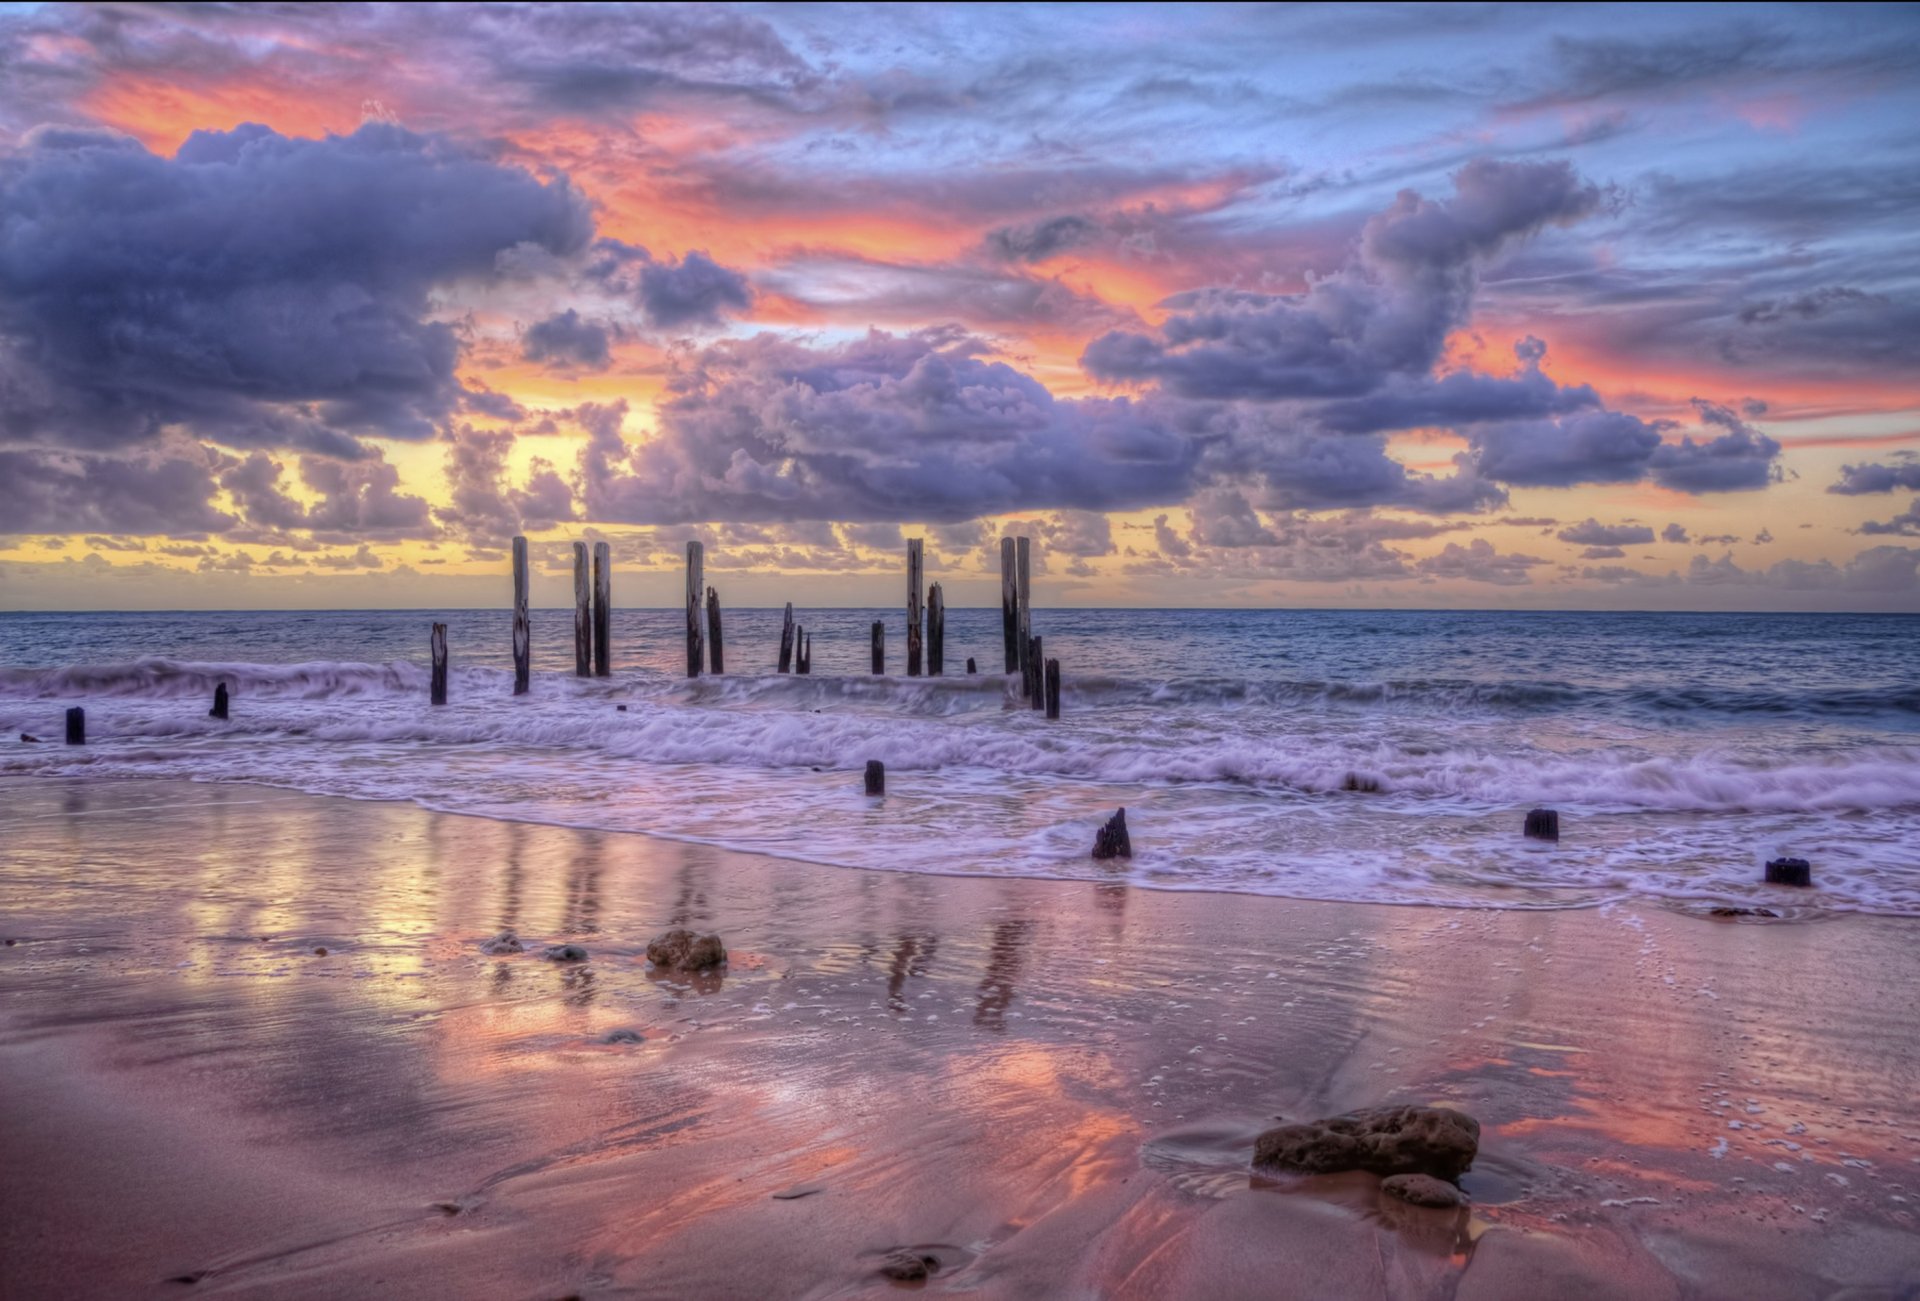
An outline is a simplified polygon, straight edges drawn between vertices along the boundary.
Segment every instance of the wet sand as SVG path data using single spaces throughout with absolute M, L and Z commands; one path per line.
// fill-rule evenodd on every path
M 1864 917 L 1733 922 L 1642 906 L 1547 912 L 1400 908 L 824 868 L 630 836 L 517 825 L 239 786 L 31 781 L 1 786 L 0 1045 L 0 1291 L 9 1296 L 815 1297 L 961 1291 L 984 1297 L 1905 1297 L 1920 1285 L 1920 923 Z M 1245 1164 L 1264 1125 L 1383 1102 L 1439 1103 L 1469 1110 L 1485 1125 L 1468 1214 L 1383 1203 L 1371 1176 L 1261 1180 Z M 648 973 L 645 942 L 674 923 L 720 930 L 734 957 L 726 975 L 688 985 Z M 924 1286 L 889 1283 L 876 1266 L 901 1246 L 940 1260 Z M 478 944 L 507 926 L 531 951 L 488 958 Z M 538 948 L 566 940 L 590 951 L 586 964 L 548 963 Z

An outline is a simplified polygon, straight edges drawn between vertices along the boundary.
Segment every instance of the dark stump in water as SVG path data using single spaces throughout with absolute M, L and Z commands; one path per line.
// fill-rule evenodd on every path
M 702 971 L 725 965 L 729 959 L 721 939 L 717 934 L 698 935 L 684 928 L 674 928 L 657 937 L 647 946 L 647 957 L 657 968 L 680 971 Z
M 1560 840 L 1558 811 L 1537 808 L 1529 812 L 1526 816 L 1523 833 L 1526 838 L 1554 842 Z
M 1097 832 L 1091 855 L 1094 860 L 1106 860 L 1116 858 L 1132 858 L 1132 852 L 1124 808 L 1120 808 Z
M 884 795 L 885 785 L 884 764 L 880 761 L 874 760 L 866 762 L 864 777 L 864 785 L 865 793 L 870 796 Z
M 217 684 L 209 716 L 216 719 L 225 720 L 229 718 L 229 692 L 226 684 L 222 682 Z
M 1384 1180 L 1381 1186 L 1381 1192 L 1416 1206 L 1440 1209 L 1459 1207 L 1467 1200 L 1465 1194 L 1453 1184 L 1422 1174 L 1395 1175 Z
M 1809 888 L 1812 884 L 1810 864 L 1808 860 L 1788 857 L 1769 861 L 1765 868 L 1765 883 Z
M 1253 1165 L 1263 1168 L 1314 1174 L 1359 1170 L 1383 1176 L 1422 1174 L 1453 1181 L 1470 1168 L 1477 1151 L 1480 1126 L 1471 1116 L 1444 1109 L 1416 1106 L 1369 1108 L 1318 1121 L 1278 1126 L 1257 1137 Z

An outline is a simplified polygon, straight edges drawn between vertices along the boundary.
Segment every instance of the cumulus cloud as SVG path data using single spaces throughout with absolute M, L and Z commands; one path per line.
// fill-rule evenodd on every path
M 596 370 L 606 368 L 610 361 L 610 336 L 606 327 L 581 317 L 576 309 L 570 308 L 528 326 L 522 341 L 523 354 L 528 360 L 578 366 Z
M 1827 492 L 1844 495 L 1861 495 L 1905 490 L 1920 491 L 1920 458 L 1910 453 L 1899 454 L 1889 463 L 1866 463 L 1842 466 L 1841 479 L 1827 488 Z
M 1420 559 L 1414 566 L 1421 575 L 1431 578 L 1461 580 L 1505 586 L 1524 585 L 1531 582 L 1530 569 L 1550 563 L 1544 559 L 1523 554 L 1501 552 L 1485 539 L 1476 538 L 1464 545 L 1450 541 L 1440 554 Z
M 1686 435 L 1678 444 L 1664 443 L 1653 451 L 1648 462 L 1652 477 L 1663 486 L 1691 494 L 1760 489 L 1778 478 L 1777 458 L 1782 448 L 1778 442 L 1750 426 L 1726 406 L 1695 399 L 1694 404 L 1703 422 L 1726 430 L 1720 436 L 1698 442 Z
M 1639 525 L 1604 525 L 1590 517 L 1584 521 L 1561 530 L 1557 535 L 1560 540 L 1584 546 L 1601 547 L 1616 547 L 1652 543 L 1655 539 L 1654 531 L 1650 527 Z
M 640 310 L 647 324 L 659 330 L 709 329 L 721 325 L 728 317 L 750 309 L 754 297 L 744 274 L 715 262 L 705 251 L 692 250 L 677 261 L 657 258 L 649 249 L 606 237 L 595 242 L 584 263 L 585 278 L 608 292 L 631 300 Z
M 479 546 L 496 546 L 520 531 L 544 531 L 576 517 L 572 490 L 554 467 L 536 457 L 524 485 L 510 487 L 508 461 L 516 437 L 511 430 L 482 430 L 460 425 L 446 434 L 445 476 L 450 496 L 448 505 L 434 509 L 434 515 L 444 525 Z
M 1915 497 L 1906 511 L 1885 521 L 1866 521 L 1861 526 L 1859 532 L 1870 535 L 1889 535 L 1920 536 L 1920 497 Z
M 1688 528 L 1676 522 L 1670 522 L 1662 530 L 1660 536 L 1661 540 L 1668 543 L 1686 544 L 1689 540 Z
M 30 449 L 0 450 L 0 528 L 13 533 L 97 531 L 137 535 L 205 536 L 236 524 L 234 516 L 212 505 L 216 489 L 216 455 L 200 446 L 167 444 L 120 457 Z

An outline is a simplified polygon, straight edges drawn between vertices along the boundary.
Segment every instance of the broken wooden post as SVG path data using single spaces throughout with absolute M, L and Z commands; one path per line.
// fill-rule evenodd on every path
M 1523 831 L 1525 838 L 1554 842 L 1559 840 L 1559 823 L 1557 811 L 1539 808 L 1530 811 L 1526 816 Z
M 1125 811 L 1123 807 L 1097 831 L 1091 857 L 1097 860 L 1132 857 L 1130 838 L 1125 819 Z
M 228 688 L 225 682 L 221 682 L 216 685 L 212 706 L 209 712 L 209 716 L 216 719 L 225 720 L 229 718 L 229 695 Z
M 906 651 L 908 676 L 919 676 L 922 670 L 923 648 L 922 613 L 922 598 L 924 539 L 908 539 L 908 582 Z
M 1018 669 L 1020 661 L 1018 642 L 1016 556 L 1016 541 L 1008 535 L 1001 540 L 1003 637 L 1005 657 L 1005 673 L 1012 674 Z
M 1023 682 L 1032 710 L 1044 709 L 1044 690 L 1042 648 L 1042 637 L 1034 636 L 1028 640 L 1028 654 L 1025 666 Z
M 692 679 L 701 675 L 705 658 L 704 637 L 701 603 L 704 590 L 704 544 L 697 540 L 687 542 L 685 607 L 686 611 L 686 628 L 687 676 Z
M 85 712 L 83 707 L 71 707 L 66 710 L 65 720 L 66 724 L 66 745 L 85 745 Z
M 873 675 L 880 676 L 885 674 L 884 631 L 884 621 L 876 620 L 871 623 L 871 670 Z
M 1765 868 L 1765 883 L 1798 887 L 1808 887 L 1812 886 L 1810 862 L 1806 859 L 1787 857 L 1769 861 Z
M 811 674 L 811 635 L 805 633 L 803 627 L 796 627 L 796 642 L 798 662 L 797 673 L 802 674 Z
M 709 586 L 706 590 L 706 608 L 709 638 L 709 650 L 711 670 L 714 675 L 724 674 L 721 611 L 716 589 Z
M 592 674 L 592 643 L 593 631 L 588 551 L 587 542 L 576 541 L 572 543 L 574 566 L 574 625 L 576 668 L 576 676 L 586 677 Z
M 973 675 L 977 673 L 977 667 L 974 657 L 969 657 L 966 662 L 966 671 L 969 675 Z
M 431 669 L 430 690 L 430 704 L 437 706 L 447 703 L 447 625 L 443 623 L 432 623 L 430 638 Z
M 512 547 L 514 587 L 513 649 L 515 672 L 514 694 L 526 694 L 530 688 L 530 626 L 528 608 L 529 595 L 528 544 L 525 536 L 514 536 Z
M 594 544 L 593 563 L 594 607 L 593 616 L 593 654 L 596 676 L 609 678 L 611 669 L 610 661 L 611 573 L 610 544 L 602 541 Z
M 786 603 L 779 648 L 777 671 L 782 674 L 789 673 L 791 667 L 795 629 L 793 604 Z
M 1045 674 L 1044 689 L 1046 718 L 1057 721 L 1060 717 L 1060 667 L 1058 659 L 1047 659 L 1045 663 Z
M 929 590 L 927 609 L 927 672 L 929 676 L 944 676 L 944 599 L 941 585 L 935 582 Z
M 884 767 L 882 762 L 877 760 L 868 760 L 865 766 L 865 793 L 870 796 L 884 795 Z
M 1016 634 L 1021 656 L 1020 667 L 1029 686 L 1029 695 L 1037 681 L 1037 667 L 1030 664 L 1026 657 L 1031 649 L 1030 586 L 1030 539 L 1023 536 L 1016 539 Z

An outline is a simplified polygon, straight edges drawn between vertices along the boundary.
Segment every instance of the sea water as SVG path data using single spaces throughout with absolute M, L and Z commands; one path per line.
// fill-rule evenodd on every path
M 0 614 L 0 777 L 163 778 L 261 783 L 354 798 L 411 800 L 434 809 L 687 839 L 786 857 L 875 870 L 1122 880 L 1136 885 L 1398 903 L 1532 908 L 1582 906 L 1644 896 L 1707 904 L 1920 915 L 1920 616 L 1488 612 L 1036 610 L 1033 628 L 1063 669 L 1063 719 L 1049 723 L 1006 673 L 998 609 L 948 610 L 945 677 L 906 678 L 901 611 L 797 610 L 814 643 L 811 676 L 775 674 L 781 611 L 727 611 L 725 676 L 686 678 L 682 611 L 616 612 L 610 679 L 574 677 L 571 610 L 535 610 L 532 692 L 513 696 L 507 611 Z M 431 622 L 447 622 L 453 669 L 447 706 L 428 705 L 427 643 Z M 1136 857 L 1114 865 L 1089 859 L 1095 827 L 1125 806 Z M 1759 885 L 1764 860 L 1787 853 L 1812 860 L 1818 889 L 1796 893 Z M 1559 809 L 1563 839 L 1555 846 L 1522 839 L 1523 814 L 1538 804 Z M 888 676 L 870 675 L 869 627 L 887 622 Z M 68 705 L 87 708 L 88 745 L 61 745 Z M 887 795 L 866 798 L 860 772 L 872 758 L 887 765 Z M 207 716 L 216 683 L 231 689 L 231 719 Z

